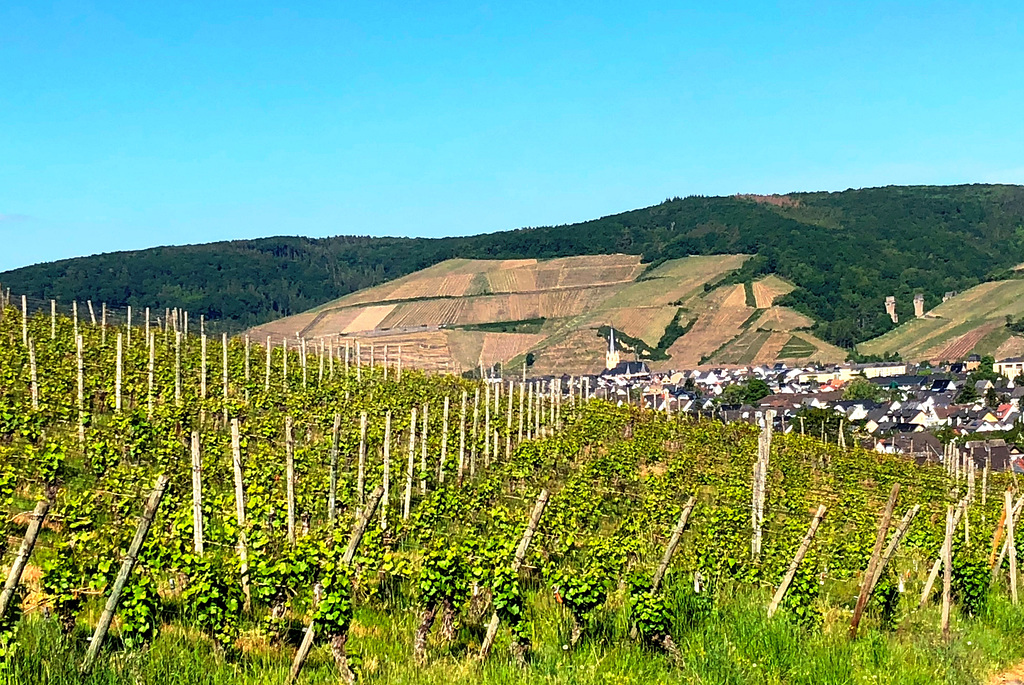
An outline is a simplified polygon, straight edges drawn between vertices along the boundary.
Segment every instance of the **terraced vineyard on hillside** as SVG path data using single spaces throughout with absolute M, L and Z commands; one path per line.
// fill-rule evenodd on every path
M 635 255 L 598 255 L 548 260 L 450 260 L 392 282 L 352 294 L 311 311 L 261 326 L 249 332 L 255 340 L 307 339 L 337 346 L 359 342 L 361 346 L 401 348 L 415 367 L 433 370 L 464 370 L 497 364 L 520 365 L 528 356 L 537 373 L 596 373 L 603 368 L 606 343 L 597 330 L 612 326 L 629 338 L 642 341 L 646 347 L 636 350 L 624 342 L 623 355 L 646 359 L 656 368 L 679 368 L 704 364 L 767 362 L 776 360 L 791 332 L 810 327 L 810 319 L 772 302 L 793 288 L 775 275 L 748 284 L 714 286 L 742 266 L 747 259 L 744 255 L 695 256 L 668 261 L 648 270 Z M 804 359 L 841 362 L 846 353 L 804 334 L 810 345 Z M 681 337 L 665 337 L 674 321 L 681 327 Z M 432 355 L 414 352 L 418 344 L 432 349 Z M 748 289 L 752 306 L 746 304 Z
M 1024 280 L 1016 279 L 984 283 L 959 294 L 925 313 L 924 317 L 907 321 L 888 333 L 858 346 L 860 352 L 870 354 L 897 352 L 905 359 L 911 361 L 953 361 L 961 359 L 973 352 L 998 356 L 1011 356 L 1020 352 L 1024 343 L 1018 336 L 1013 336 L 1005 326 L 1007 316 L 1017 319 L 1024 315 Z

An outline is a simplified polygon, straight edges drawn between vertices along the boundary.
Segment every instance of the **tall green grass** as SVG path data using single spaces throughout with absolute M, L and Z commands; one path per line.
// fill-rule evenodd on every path
M 411 659 L 411 643 L 417 620 L 415 608 L 404 602 L 384 610 L 358 609 L 349 644 L 363 683 L 448 684 L 452 683 L 590 685 L 658 683 L 771 684 L 963 684 L 983 682 L 990 673 L 1024 659 L 1024 612 L 999 595 L 993 596 L 984 613 L 976 618 L 954 617 L 952 641 L 945 643 L 938 632 L 938 608 L 912 612 L 909 597 L 904 598 L 899 625 L 891 631 L 881 630 L 870 611 L 858 640 L 850 642 L 846 636 L 850 612 L 847 608 L 830 609 L 820 626 L 805 630 L 782 611 L 771 621 L 764 615 L 769 592 L 723 586 L 714 597 L 694 593 L 690 579 L 679 579 L 664 588 L 674 615 L 673 631 L 683 656 L 683 666 L 675 667 L 664 654 L 630 642 L 628 620 L 621 593 L 614 593 L 577 649 L 569 652 L 569 618 L 547 592 L 532 594 L 533 652 L 530 667 L 524 670 L 513 663 L 502 636 L 485 666 L 474 658 L 483 632 L 481 625 L 463 625 L 457 643 L 445 648 L 432 643 L 429 664 L 418 668 Z M 272 647 L 252 626 L 242 641 L 242 655 L 230 662 L 194 630 L 175 624 L 166 626 L 151 648 L 143 652 L 124 652 L 114 640 L 90 675 L 81 677 L 77 670 L 89 637 L 84 625 L 73 640 L 64 641 L 55 622 L 36 614 L 26 619 L 19 634 L 20 652 L 0 680 L 13 685 L 121 684 L 217 685 L 284 682 L 301 626 L 297 620 L 288 643 Z M 330 655 L 321 647 L 314 650 L 300 679 L 305 684 L 338 682 Z

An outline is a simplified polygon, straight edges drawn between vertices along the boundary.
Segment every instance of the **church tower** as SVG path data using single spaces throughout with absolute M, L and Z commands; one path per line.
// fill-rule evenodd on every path
M 609 346 L 606 355 L 606 369 L 614 369 L 620 362 L 620 356 L 615 346 L 614 329 L 612 328 L 609 335 Z

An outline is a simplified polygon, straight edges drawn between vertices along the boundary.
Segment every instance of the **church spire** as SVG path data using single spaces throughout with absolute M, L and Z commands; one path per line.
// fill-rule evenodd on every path
M 620 362 L 620 357 L 615 345 L 614 328 L 611 328 L 609 335 L 609 345 L 606 354 L 606 369 L 611 369 L 616 367 Z

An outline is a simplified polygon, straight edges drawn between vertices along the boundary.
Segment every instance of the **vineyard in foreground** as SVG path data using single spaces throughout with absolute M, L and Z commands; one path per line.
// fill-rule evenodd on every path
M 520 382 L 485 384 L 401 369 L 399 363 L 303 345 L 267 350 L 239 339 L 211 340 L 167 327 L 104 327 L 40 314 L 28 319 L 9 306 L 0 320 L 0 562 L 7 583 L 0 599 L 0 676 L 10 683 L 114 683 L 354 682 L 735 683 L 976 682 L 1024 657 L 1024 614 L 1016 604 L 1016 513 L 1003 525 L 1014 477 L 959 467 L 928 466 L 756 427 L 661 414 L 587 399 L 580 384 Z

